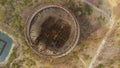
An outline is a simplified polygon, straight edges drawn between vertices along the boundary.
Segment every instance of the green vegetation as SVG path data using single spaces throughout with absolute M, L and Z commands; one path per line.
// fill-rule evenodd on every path
M 97 19 L 101 26 L 105 21 L 105 17 L 101 16 L 100 15 Z
M 85 10 L 87 15 L 91 15 L 93 11 L 91 7 L 87 4 L 85 4 Z
M 0 16 L 3 18 L 0 18 L 0 20 L 1 20 L 8 25 L 11 29 L 11 30 L 15 31 L 14 35 L 17 36 L 23 36 L 23 33 L 24 27 L 22 19 L 20 15 L 22 11 L 22 9 L 26 6 L 30 5 L 32 1 L 30 0 L 22 0 L 18 1 L 10 0 L 1 0 L 0 2 L 0 6 L 1 4 L 3 8 L 4 8 L 0 14 Z M 2 14 L 4 15 L 1 15 Z
M 73 0 L 69 0 L 67 4 L 69 9 L 75 13 L 75 14 L 79 12 L 81 12 L 81 16 L 90 15 L 91 15 L 93 11 L 91 7 L 87 4 L 83 5 L 84 4 L 79 3 L 79 5 L 76 5 L 74 1 L 73 3 Z
M 110 60 L 105 67 L 108 68 L 112 68 L 114 65 L 118 68 L 120 68 L 120 59 L 119 58 L 115 58 L 115 59 Z
M 69 0 L 68 3 L 68 8 L 74 12 L 75 14 L 78 10 L 77 7 L 73 1 L 71 0 Z
M 16 57 L 16 50 L 18 49 L 14 48 L 12 54 L 11 54 L 8 62 L 6 66 L 6 68 L 9 68 L 10 64 Z
M 119 40 L 117 44 L 118 44 L 119 47 L 120 45 L 120 41 Z
M 120 59 L 114 59 L 113 63 L 117 66 L 119 67 L 117 68 L 120 68 Z
M 35 62 L 31 59 L 27 59 L 26 64 L 28 67 L 29 65 L 29 68 L 34 65 L 35 65 Z
M 23 34 L 24 29 L 24 25 L 25 25 L 22 19 L 21 15 L 20 15 L 24 7 L 28 6 L 32 4 L 32 1 L 30 0 L 21 0 L 17 1 L 11 0 L 0 0 L 0 5 L 2 8 L 1 7 L 0 17 L 0 21 L 3 21 L 0 23 L 3 23 L 7 25 L 7 26 L 11 28 L 12 29 L 9 29 L 14 31 L 14 35 L 13 35 L 16 39 L 18 36 L 20 40 L 21 38 L 22 45 L 26 46 L 24 45 L 26 45 L 25 42 L 26 44 L 24 37 L 24 32 Z M 10 65 L 12 61 L 16 58 L 17 58 L 16 55 L 16 50 L 18 49 L 14 48 L 12 54 L 11 54 L 8 62 L 5 67 L 5 68 L 9 68 Z M 13 67 L 11 68 L 18 68 L 18 65 L 14 64 L 12 65 Z
M 104 65 L 103 64 L 99 64 L 97 68 L 104 68 Z
M 4 6 L 4 5 L 8 4 L 14 0 L 0 0 L 0 5 Z
M 50 3 L 56 1 L 54 0 L 43 0 L 45 4 L 46 3 Z
M 11 68 L 19 68 L 19 65 L 16 63 L 14 63 Z

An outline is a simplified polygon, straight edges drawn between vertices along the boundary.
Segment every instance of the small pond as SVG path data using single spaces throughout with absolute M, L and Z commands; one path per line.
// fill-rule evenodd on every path
M 12 44 L 13 40 L 7 35 L 1 32 L 0 33 L 0 62 L 3 62 L 8 55 L 10 51 Z

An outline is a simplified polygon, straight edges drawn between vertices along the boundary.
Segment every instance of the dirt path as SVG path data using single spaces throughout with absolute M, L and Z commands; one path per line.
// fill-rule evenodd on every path
M 86 0 L 82 0 L 80 1 L 86 3 L 98 11 L 105 15 L 108 19 L 109 20 L 111 16 L 109 14 L 103 10 L 94 5 Z
M 108 31 L 100 44 L 96 52 L 96 53 L 92 59 L 88 67 L 89 68 L 94 68 L 93 65 L 100 54 L 100 53 L 104 47 L 107 39 L 111 32 L 114 25 L 114 21 L 112 17 L 107 13 L 103 10 L 99 8 L 97 8 L 97 7 L 86 0 L 80 0 L 85 3 L 86 3 L 92 7 L 106 16 L 110 22 L 110 26 Z M 82 64 L 87 64 L 85 62 Z M 82 61 L 83 61 L 83 60 L 82 59 Z M 86 68 L 86 65 L 85 66 Z
M 88 68 L 93 68 L 93 64 L 94 64 L 97 58 L 100 54 L 100 53 L 104 47 L 107 39 L 111 32 L 114 25 L 114 22 L 112 18 L 110 20 L 111 24 L 109 28 L 109 30 L 106 34 L 98 48 L 94 57 L 93 57 L 91 62 Z
M 78 57 L 81 62 L 82 62 L 84 67 L 87 68 L 87 64 L 85 62 L 80 56 L 79 54 Z

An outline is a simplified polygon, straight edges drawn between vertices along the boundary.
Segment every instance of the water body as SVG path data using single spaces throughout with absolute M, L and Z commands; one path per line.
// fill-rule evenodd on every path
M 10 51 L 13 40 L 7 35 L 1 32 L 0 33 L 0 62 L 3 62 L 8 55 Z

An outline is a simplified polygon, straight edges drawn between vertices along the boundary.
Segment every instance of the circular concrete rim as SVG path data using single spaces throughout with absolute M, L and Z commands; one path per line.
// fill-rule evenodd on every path
M 75 16 L 73 16 L 75 15 L 71 13 L 71 11 L 66 8 L 61 6 L 62 5 L 57 5 L 53 4 L 55 5 L 45 5 L 41 8 L 37 10 L 37 11 L 33 13 L 31 17 L 28 18 L 27 23 L 25 28 L 25 32 L 23 33 L 25 33 L 25 37 L 27 42 L 29 46 L 36 54 L 40 56 L 53 57 L 55 58 L 64 56 L 71 52 L 77 44 L 78 40 L 79 42 L 80 34 L 80 29 L 79 24 Z M 76 25 L 77 30 L 75 31 L 77 31 L 77 35 L 75 40 L 73 40 L 73 45 L 68 51 L 64 51 L 64 53 L 62 53 L 54 55 L 48 55 L 42 54 L 34 49 L 32 46 L 32 44 L 33 46 L 32 41 L 29 34 L 31 23 L 32 20 L 36 14 L 42 10 L 46 9 L 47 8 L 51 8 L 49 7 L 54 7 L 59 8 L 63 10 L 68 13 L 71 17 L 72 19 L 73 17 L 74 22 Z

